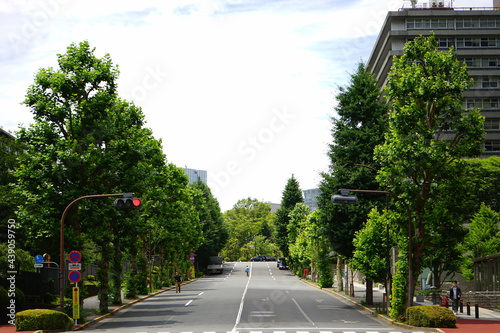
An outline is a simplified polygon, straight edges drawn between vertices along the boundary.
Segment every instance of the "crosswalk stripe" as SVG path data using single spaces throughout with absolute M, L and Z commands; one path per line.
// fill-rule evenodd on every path
M 365 330 L 357 331 L 344 331 L 341 329 L 338 330 L 326 331 L 301 331 L 297 330 L 283 331 L 247 331 L 243 330 L 241 333 L 315 333 L 315 332 L 320 333 L 383 333 L 379 331 L 363 331 Z M 402 333 L 404 332 L 398 331 L 385 331 L 388 333 Z M 151 332 L 154 333 L 172 333 L 168 331 L 159 331 L 157 332 Z M 215 331 L 203 331 L 202 333 L 218 333 Z M 178 333 L 196 333 L 191 331 L 182 331 Z M 410 333 L 425 333 L 427 332 L 421 331 L 414 331 Z M 228 331 L 227 333 L 240 333 L 239 331 Z M 138 331 L 137 333 L 150 333 L 148 332 Z

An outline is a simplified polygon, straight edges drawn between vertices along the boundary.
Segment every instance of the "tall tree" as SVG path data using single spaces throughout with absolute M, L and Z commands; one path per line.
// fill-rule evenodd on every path
M 332 142 L 329 146 L 328 156 L 330 160 L 329 171 L 321 174 L 322 179 L 320 185 L 321 194 L 318 203 L 321 213 L 321 220 L 327 231 L 335 251 L 345 258 L 351 258 L 354 250 L 353 239 L 356 231 L 360 230 L 366 220 L 368 213 L 375 203 L 384 201 L 384 196 L 365 195 L 356 206 L 333 204 L 330 199 L 333 194 L 337 194 L 340 188 L 367 189 L 378 190 L 379 186 L 375 179 L 375 171 L 378 166 L 373 159 L 373 153 L 375 146 L 383 142 L 384 134 L 387 128 L 387 116 L 388 108 L 381 95 L 381 90 L 377 87 L 375 79 L 366 69 L 364 63 L 359 63 L 356 72 L 351 75 L 350 85 L 343 87 L 339 87 L 339 93 L 336 97 L 338 101 L 336 109 L 339 118 L 331 118 L 332 126 Z M 353 164 L 364 165 L 375 169 L 358 166 L 353 166 Z
M 175 171 L 167 168 L 160 141 L 153 139 L 151 130 L 144 127 L 144 117 L 140 108 L 119 98 L 116 91 L 117 69 L 107 54 L 100 59 L 86 41 L 68 46 L 66 54 L 58 54 L 58 69 L 50 68 L 42 69 L 36 74 L 34 84 L 29 87 L 24 103 L 31 109 L 35 122 L 28 128 L 21 128 L 18 139 L 26 146 L 19 158 L 20 164 L 16 171 L 16 191 L 25 198 L 19 210 L 20 227 L 26 232 L 26 236 L 35 251 L 52 253 L 54 260 L 58 252 L 59 222 L 64 208 L 76 198 L 90 194 L 135 192 L 146 196 L 160 187 L 167 188 L 166 182 L 160 181 L 170 177 L 176 180 Z M 109 199 L 82 201 L 68 213 L 65 222 L 66 249 L 80 249 L 85 252 L 81 245 L 90 239 L 100 250 L 100 310 L 105 313 L 108 309 L 108 271 L 112 253 L 120 254 L 126 246 L 120 239 L 137 241 L 138 237 L 130 237 L 143 229 L 142 210 L 117 212 Z M 168 185 L 169 194 L 186 188 L 186 183 L 172 181 Z M 144 208 L 153 204 L 146 201 Z
M 218 202 L 216 198 L 214 198 L 208 186 L 199 180 L 198 182 L 191 184 L 191 188 L 195 190 L 194 202 L 202 227 L 203 237 L 203 241 L 196 253 L 196 261 L 200 270 L 205 268 L 208 265 L 210 256 L 218 255 L 225 245 L 229 238 L 229 228 L 223 216 Z
M 439 224 L 443 222 L 440 217 L 444 207 L 438 205 L 447 183 L 458 182 L 464 169 L 461 158 L 480 154 L 484 131 L 483 125 L 484 119 L 478 110 L 467 112 L 462 111 L 462 92 L 470 88 L 473 81 L 468 77 L 466 65 L 458 60 L 453 49 L 446 52 L 438 51 L 435 36 L 418 37 L 413 41 L 406 44 L 401 58 L 395 58 L 388 80 L 387 91 L 392 106 L 389 116 L 389 129 L 384 143 L 375 150 L 376 161 L 383 166 L 377 176 L 382 186 L 386 186 L 402 200 L 407 203 L 408 211 L 402 210 L 399 225 L 402 234 L 411 234 L 412 250 L 408 255 L 413 265 L 411 273 L 412 282 L 407 289 L 407 304 L 411 302 L 416 281 L 422 267 L 425 247 L 436 235 L 428 231 L 438 229 Z M 450 227 L 457 227 L 458 221 L 454 223 L 452 206 L 449 208 L 446 223 L 451 223 Z M 402 243 L 401 248 L 409 248 Z
M 275 235 L 275 242 L 282 253 L 285 257 L 289 257 L 289 250 L 288 246 L 289 242 L 288 233 L 288 226 L 290 219 L 289 215 L 297 203 L 303 203 L 304 199 L 298 182 L 293 175 L 288 181 L 282 194 L 282 198 L 280 208 L 276 211 L 275 228 L 276 226 Z

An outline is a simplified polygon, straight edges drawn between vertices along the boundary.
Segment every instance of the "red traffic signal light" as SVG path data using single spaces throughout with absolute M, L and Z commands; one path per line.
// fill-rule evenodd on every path
M 141 207 L 142 203 L 141 199 L 137 198 L 119 198 L 114 201 L 114 203 L 115 207 L 120 209 L 133 208 Z

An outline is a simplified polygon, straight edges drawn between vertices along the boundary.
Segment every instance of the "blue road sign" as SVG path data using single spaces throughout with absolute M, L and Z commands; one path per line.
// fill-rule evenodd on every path
M 40 264 L 43 263 L 44 260 L 42 255 L 36 255 L 34 258 L 34 260 L 36 264 Z
M 70 262 L 75 263 L 81 262 L 80 261 L 82 257 L 80 252 L 78 251 L 73 251 L 69 253 L 69 258 Z
M 68 276 L 69 281 L 70 281 L 74 283 L 78 283 L 80 281 L 81 277 L 81 275 L 79 271 L 74 270 L 69 273 Z

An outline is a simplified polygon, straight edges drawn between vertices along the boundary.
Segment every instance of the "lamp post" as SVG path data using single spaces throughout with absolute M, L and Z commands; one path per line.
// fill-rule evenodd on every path
M 404 201 L 397 195 L 391 192 L 386 191 L 374 190 L 350 189 L 340 189 L 341 195 L 333 195 L 330 200 L 334 203 L 349 203 L 353 204 L 357 203 L 358 199 L 357 197 L 349 194 L 350 192 L 359 193 L 368 193 L 383 194 L 390 195 L 398 199 L 404 206 L 408 215 L 408 283 L 407 308 L 413 306 L 413 261 L 412 230 L 413 226 L 411 214 L 408 204 Z
M 111 194 L 89 195 L 83 196 L 76 199 L 71 202 L 65 209 L 61 217 L 60 226 L 60 255 L 59 276 L 60 284 L 59 282 L 60 310 L 64 312 L 64 274 L 65 270 L 64 247 L 64 221 L 68 211 L 74 204 L 81 200 L 89 198 L 117 197 L 132 197 L 135 193 L 121 193 L 119 194 Z

